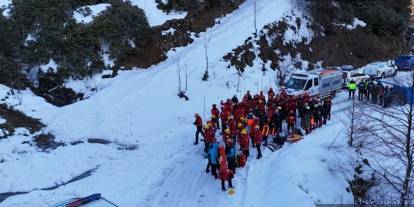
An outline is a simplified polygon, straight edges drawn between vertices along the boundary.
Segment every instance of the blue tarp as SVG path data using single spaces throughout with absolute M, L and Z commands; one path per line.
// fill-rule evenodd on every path
M 392 94 L 394 97 L 398 97 L 405 103 L 400 103 L 403 104 L 413 104 L 414 102 L 414 89 L 412 85 L 413 80 L 411 76 L 411 73 L 405 73 L 407 74 L 400 75 L 394 78 L 389 78 L 380 80 L 379 82 L 383 83 L 383 84 L 392 86 Z

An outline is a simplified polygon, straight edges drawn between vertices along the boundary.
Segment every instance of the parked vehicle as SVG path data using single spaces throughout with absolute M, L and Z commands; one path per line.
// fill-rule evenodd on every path
M 118 207 L 117 205 L 106 199 L 101 196 L 101 194 L 94 194 L 89 196 L 81 198 L 73 198 L 56 204 L 51 206 L 52 207 Z
M 372 78 L 379 78 L 392 77 L 396 75 L 397 75 L 397 69 L 394 64 L 390 61 L 386 62 L 374 62 L 367 65 L 363 68 L 363 73 L 370 76 Z
M 341 90 L 342 84 L 342 75 L 341 71 L 335 70 L 328 70 L 324 69 L 326 70 L 322 70 L 307 72 L 296 72 L 291 75 L 290 79 L 286 82 L 285 87 L 288 95 L 293 96 L 297 96 L 295 97 L 301 96 L 306 93 L 313 97 L 317 97 L 323 99 L 331 96 L 335 96 L 336 92 Z
M 343 65 L 345 66 L 341 66 L 340 70 L 341 70 L 343 75 L 343 79 L 342 86 L 344 87 L 352 80 L 356 82 L 357 84 L 363 80 L 365 79 L 369 79 L 370 77 L 367 75 L 363 74 L 363 72 L 361 68 L 354 68 L 353 66 L 349 65 Z
M 398 70 L 401 71 L 407 71 L 413 69 L 414 63 L 414 56 L 406 55 L 398 57 L 395 61 L 395 64 Z

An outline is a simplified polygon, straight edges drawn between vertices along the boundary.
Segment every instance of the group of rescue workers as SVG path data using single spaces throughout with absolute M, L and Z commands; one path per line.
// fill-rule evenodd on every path
M 355 99 L 355 92 L 358 88 L 358 101 L 364 101 L 364 98 L 366 101 L 370 101 L 374 104 L 378 104 L 383 106 L 386 108 L 390 107 L 393 98 L 392 96 L 392 92 L 393 88 L 392 87 L 384 86 L 381 82 L 375 83 L 373 79 L 369 79 L 367 80 L 363 80 L 357 84 L 356 82 L 352 80 L 347 86 L 349 93 L 349 99 Z
M 203 126 L 203 121 L 200 115 L 196 113 L 194 125 L 196 126 L 195 140 L 194 145 L 199 144 L 199 134 L 203 136 L 205 154 L 208 161 L 206 173 L 211 172 L 214 177 L 221 179 L 222 190 L 225 191 L 225 181 L 228 181 L 229 187 L 233 189 L 232 179 L 237 167 L 243 167 L 250 154 L 249 152 L 250 146 L 255 147 L 257 151 L 257 160 L 262 157 L 261 147 L 262 143 L 266 146 L 269 144 L 269 136 L 274 143 L 283 144 L 287 136 L 297 132 L 299 126 L 304 129 L 306 134 L 311 133 L 311 131 L 327 123 L 331 116 L 331 110 L 332 102 L 329 97 L 322 101 L 320 99 L 311 97 L 306 93 L 300 97 L 288 96 L 286 92 L 282 89 L 279 93 L 275 93 L 271 87 L 266 97 L 262 91 L 256 95 L 251 95 L 250 90 L 245 94 L 240 103 L 236 96 L 221 103 L 220 110 L 216 104 L 213 104 L 211 110 L 211 118 Z M 216 133 L 219 129 L 223 139 L 224 146 L 220 145 L 216 137 Z M 236 148 L 236 142 L 243 153 L 238 154 Z M 285 134 L 286 136 L 282 136 L 284 123 L 286 128 Z

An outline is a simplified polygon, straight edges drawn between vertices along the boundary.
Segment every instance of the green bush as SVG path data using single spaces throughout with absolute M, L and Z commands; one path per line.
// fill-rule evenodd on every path
M 110 44 L 111 57 L 115 59 L 119 62 L 129 50 L 133 50 L 138 54 L 142 53 L 143 48 L 150 37 L 151 30 L 144 12 L 142 9 L 133 6 L 129 3 L 125 3 L 119 0 L 111 0 L 112 7 L 96 18 L 92 26 L 95 34 L 103 41 Z M 129 41 L 133 41 L 135 45 L 135 49 L 130 46 Z
M 90 75 L 100 71 L 105 67 L 101 56 L 101 46 L 103 42 L 111 44 L 110 50 L 112 58 L 121 63 L 125 53 L 133 50 L 135 54 L 140 54 L 151 33 L 151 29 L 148 23 L 143 10 L 131 5 L 129 1 L 115 0 L 12 0 L 11 15 L 8 19 L 0 15 L 0 40 L 3 44 L 0 48 L 0 74 L 19 71 L 19 68 L 29 68 L 46 63 L 52 58 L 59 64 L 58 77 L 62 80 L 70 76 L 79 78 Z M 105 11 L 90 24 L 77 24 L 73 17 L 73 11 L 83 6 L 97 4 L 100 3 L 109 3 L 113 6 Z M 24 42 L 29 35 L 33 36 L 35 41 Z M 131 48 L 127 42 L 134 41 L 136 48 Z

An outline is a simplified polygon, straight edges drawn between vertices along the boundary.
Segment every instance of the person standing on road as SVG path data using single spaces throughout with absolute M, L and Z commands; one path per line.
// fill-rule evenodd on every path
M 358 101 L 363 101 L 364 96 L 366 92 L 365 91 L 365 87 L 366 85 L 365 80 L 362 80 L 358 85 Z
M 352 79 L 348 85 L 349 95 L 349 100 L 351 99 L 351 95 L 353 100 L 354 100 L 355 96 L 355 91 L 357 87 L 356 82 L 353 80 Z
M 372 81 L 374 80 L 369 80 L 366 87 L 366 95 L 367 93 L 366 98 L 366 100 L 369 101 L 373 91 L 373 89 L 375 86 L 374 82 Z

